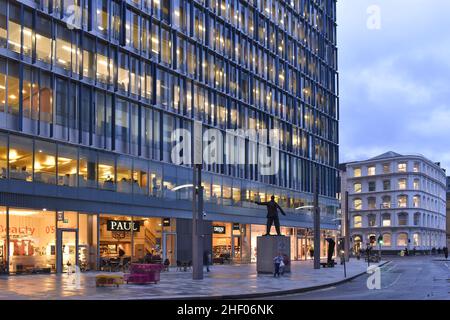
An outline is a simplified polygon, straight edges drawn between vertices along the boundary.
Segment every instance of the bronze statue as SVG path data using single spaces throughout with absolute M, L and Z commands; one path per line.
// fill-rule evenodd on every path
M 275 202 L 275 198 L 272 194 L 271 199 L 271 201 L 265 202 L 260 202 L 256 201 L 255 203 L 259 205 L 263 205 L 267 206 L 267 215 L 266 234 L 263 236 L 270 236 L 270 231 L 272 224 L 274 224 L 277 232 L 278 236 L 281 236 L 279 219 L 278 215 L 278 211 L 279 209 L 284 216 L 286 215 L 282 208 Z

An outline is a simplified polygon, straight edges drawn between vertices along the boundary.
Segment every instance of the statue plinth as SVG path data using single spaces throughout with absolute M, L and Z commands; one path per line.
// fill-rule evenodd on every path
M 290 252 L 290 236 L 257 236 L 257 250 L 256 254 L 257 264 L 257 272 L 261 274 L 269 274 L 274 272 L 274 264 L 273 259 L 280 253 L 285 254 L 289 257 L 289 261 L 291 261 Z M 284 272 L 290 272 L 290 268 L 291 264 L 284 267 Z

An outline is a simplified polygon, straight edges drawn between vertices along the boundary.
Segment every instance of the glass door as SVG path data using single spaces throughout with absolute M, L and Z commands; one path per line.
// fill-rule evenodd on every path
M 78 235 L 76 230 L 58 230 L 58 267 L 57 272 L 68 272 L 69 268 L 74 272 L 75 271 L 75 267 L 78 263 L 77 259 L 78 247 Z
M 176 233 L 164 233 L 163 236 L 163 262 L 167 259 L 169 259 L 170 265 L 176 265 L 176 261 L 177 257 L 176 252 L 176 241 L 177 243 Z

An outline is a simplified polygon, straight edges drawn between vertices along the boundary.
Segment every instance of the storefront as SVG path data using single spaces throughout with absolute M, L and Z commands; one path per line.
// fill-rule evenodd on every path
M 174 218 L 148 218 L 63 211 L 53 211 L 6 207 L 0 207 L 0 273 L 23 274 L 65 272 L 69 266 L 79 265 L 81 271 L 85 271 L 103 269 L 106 265 L 110 271 L 112 265 L 123 265 L 130 261 L 141 261 L 146 255 L 150 254 L 162 261 L 168 258 L 171 264 L 176 264 L 176 222 Z
M 238 263 L 250 263 L 250 225 L 235 223 L 213 222 L 212 225 L 213 230 L 212 243 L 212 255 L 213 263 L 217 264 Z
M 261 236 L 266 234 L 266 225 L 251 225 L 251 262 L 256 262 L 257 258 L 257 237 Z M 291 253 L 290 255 L 292 260 L 296 260 L 295 247 L 296 249 L 295 242 L 295 238 L 294 234 L 295 230 L 294 228 L 286 227 L 280 227 L 281 233 L 286 236 L 290 236 L 291 244 Z M 274 226 L 272 225 L 271 234 L 277 234 Z

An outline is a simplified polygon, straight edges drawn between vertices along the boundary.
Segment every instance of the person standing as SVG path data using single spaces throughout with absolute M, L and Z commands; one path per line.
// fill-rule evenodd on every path
M 210 262 L 209 256 L 210 256 L 208 251 L 206 249 L 203 254 L 203 265 L 206 266 L 206 271 L 209 272 L 210 272 L 209 266 Z
M 446 260 L 448 259 L 448 247 L 444 247 L 443 250 L 444 255 Z
M 267 206 L 267 217 L 266 234 L 263 236 L 270 236 L 270 231 L 272 224 L 274 224 L 277 232 L 278 236 L 281 236 L 279 219 L 278 214 L 278 209 L 285 216 L 286 216 L 285 212 L 283 210 L 278 204 L 275 200 L 275 196 L 273 194 L 270 201 L 266 202 L 262 202 L 256 201 L 255 203 L 258 205 L 263 205 Z
M 280 276 L 280 265 L 283 261 L 283 257 L 281 253 L 277 253 L 279 254 L 273 259 L 274 263 L 274 277 Z

